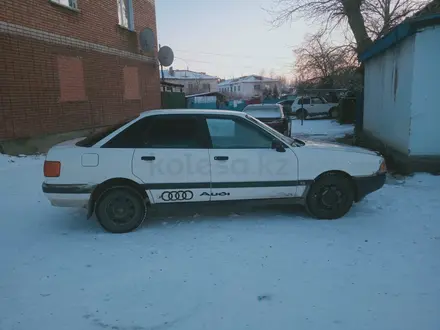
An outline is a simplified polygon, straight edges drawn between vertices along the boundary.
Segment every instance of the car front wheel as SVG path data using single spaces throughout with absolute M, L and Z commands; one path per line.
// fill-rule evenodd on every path
M 337 219 L 343 217 L 350 209 L 354 201 L 354 190 L 353 185 L 349 178 L 342 174 L 336 173 L 329 173 L 323 175 L 313 183 L 306 197 L 306 207 L 310 214 L 319 219 Z
M 115 187 L 108 190 L 98 199 L 96 209 L 96 214 L 99 222 L 105 230 L 114 233 L 125 233 L 130 232 L 138 228 L 143 222 L 146 216 L 147 210 L 145 201 L 141 194 L 131 187 Z

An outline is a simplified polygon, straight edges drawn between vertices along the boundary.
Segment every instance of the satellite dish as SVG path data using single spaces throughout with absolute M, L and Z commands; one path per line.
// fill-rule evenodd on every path
M 139 37 L 140 48 L 144 51 L 149 53 L 154 51 L 156 48 L 156 40 L 154 32 L 149 28 L 145 28 L 140 32 Z
M 167 46 L 164 46 L 159 49 L 158 56 L 159 62 L 161 65 L 166 67 L 172 65 L 172 64 L 174 60 L 174 54 L 171 48 Z

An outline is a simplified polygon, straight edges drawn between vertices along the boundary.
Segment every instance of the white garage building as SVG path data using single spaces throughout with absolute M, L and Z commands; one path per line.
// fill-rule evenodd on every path
M 406 21 L 397 27 L 387 35 L 376 42 L 365 52 L 359 57 L 365 66 L 363 123 L 362 134 L 365 139 L 381 143 L 381 150 L 391 154 L 394 160 L 411 165 L 412 170 L 440 170 L 440 13 L 418 16 Z

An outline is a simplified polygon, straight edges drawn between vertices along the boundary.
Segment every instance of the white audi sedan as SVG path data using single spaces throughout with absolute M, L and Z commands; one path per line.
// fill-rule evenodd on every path
M 169 203 L 215 203 L 241 201 L 302 203 L 313 217 L 320 219 L 335 219 L 344 216 L 353 204 L 368 194 L 382 187 L 385 181 L 386 167 L 384 160 L 379 154 L 365 149 L 335 144 L 308 141 L 287 137 L 249 115 L 242 112 L 215 110 L 151 110 L 143 113 L 134 119 L 84 138 L 62 143 L 51 148 L 47 155 L 44 167 L 45 178 L 42 189 L 53 206 L 86 207 L 90 218 L 94 213 L 102 227 L 109 232 L 122 233 L 134 230 L 144 222 L 151 206 Z

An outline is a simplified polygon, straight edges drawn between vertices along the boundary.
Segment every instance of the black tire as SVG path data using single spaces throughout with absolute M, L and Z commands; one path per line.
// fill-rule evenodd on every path
M 303 113 L 304 118 L 303 116 L 303 118 L 306 119 L 308 115 L 308 114 L 307 110 L 303 109 L 299 109 L 296 111 L 296 115 L 297 119 L 301 119 L 302 117 L 301 117 Z
M 337 107 L 332 107 L 334 108 L 331 108 L 328 114 L 330 118 L 335 119 L 337 119 L 339 114 L 338 109 Z
M 107 231 L 113 233 L 125 233 L 133 231 L 139 227 L 143 222 L 147 213 L 147 207 L 144 199 L 140 193 L 133 188 L 126 186 L 122 186 L 120 187 L 113 187 L 108 190 L 98 199 L 96 207 L 96 215 L 101 226 Z
M 343 217 L 350 209 L 354 201 L 355 194 L 353 185 L 351 179 L 342 174 L 336 173 L 329 173 L 322 176 L 319 179 L 313 183 L 306 197 L 306 207 L 309 213 L 316 218 L 321 219 L 337 219 Z

